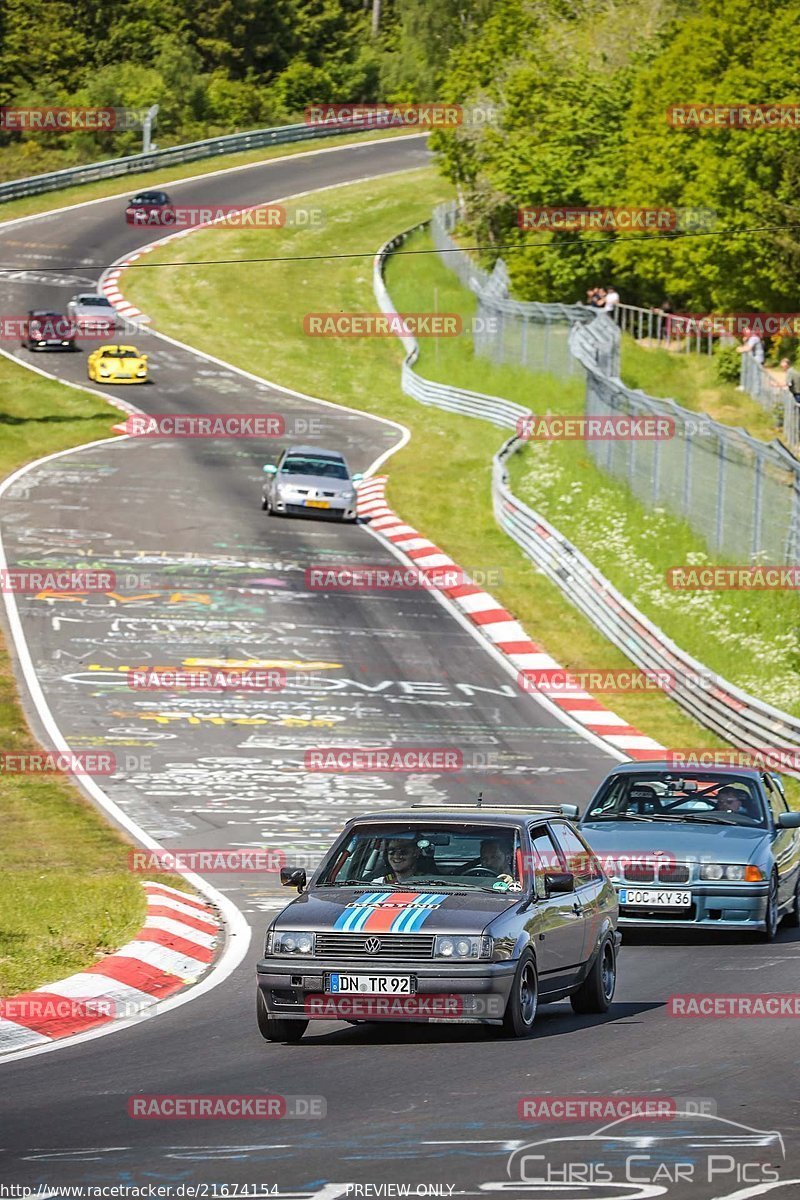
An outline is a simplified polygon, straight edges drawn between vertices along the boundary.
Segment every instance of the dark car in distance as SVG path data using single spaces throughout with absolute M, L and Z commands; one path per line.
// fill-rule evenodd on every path
M 75 349 L 76 329 L 74 322 L 64 314 L 49 310 L 30 310 L 27 315 L 21 337 L 21 345 L 30 350 L 66 350 L 71 351 Z
M 309 881 L 303 869 L 283 867 L 280 879 L 300 894 L 274 918 L 267 932 L 265 951 L 257 966 L 257 1017 L 261 1036 L 270 1041 L 298 1041 L 311 1019 L 344 1020 L 354 1024 L 372 1020 L 479 1022 L 502 1027 L 508 1036 L 525 1037 L 533 1032 L 538 1005 L 569 998 L 576 1013 L 605 1013 L 616 990 L 617 902 L 613 886 L 565 814 L 578 815 L 575 806 L 537 808 L 421 804 L 399 812 L 364 815 L 350 820 Z
M 169 225 L 175 222 L 175 209 L 169 196 L 166 192 L 159 190 L 152 190 L 138 193 L 128 201 L 125 214 L 127 224 L 144 225 Z

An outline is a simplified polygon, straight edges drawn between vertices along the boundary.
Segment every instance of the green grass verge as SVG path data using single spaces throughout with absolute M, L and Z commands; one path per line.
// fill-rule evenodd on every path
M 216 266 L 127 272 L 123 280 L 125 295 L 169 334 L 282 384 L 401 422 L 412 430 L 412 442 L 391 459 L 389 499 L 396 510 L 466 567 L 500 572 L 503 581 L 491 590 L 565 666 L 621 668 L 630 665 L 563 597 L 494 523 L 490 505 L 491 457 L 507 435 L 485 423 L 422 406 L 402 394 L 398 378 L 402 352 L 396 339 L 307 338 L 302 331 L 305 312 L 375 311 L 370 260 L 360 255 L 427 216 L 434 204 L 448 197 L 448 187 L 430 171 L 418 171 L 397 179 L 351 185 L 326 192 L 325 252 L 360 257 L 266 263 L 244 262 Z M 581 411 L 581 386 L 474 359 L 469 338 L 461 337 L 425 345 L 423 372 L 472 388 L 512 395 L 537 408 Z M 400 255 L 390 262 L 388 283 L 400 311 L 431 310 L 435 294 L 439 311 L 474 312 L 474 300 L 433 255 Z M 722 745 L 660 693 L 615 695 L 610 702 L 621 715 L 668 746 Z M 204 231 L 148 255 L 148 263 L 219 257 L 220 233 Z M 226 259 L 251 258 L 268 251 L 268 234 L 227 231 L 222 235 Z M 319 234 L 293 231 L 282 252 L 298 256 L 319 252 Z M 281 297 L 279 305 L 263 302 L 269 296 Z M 421 237 L 411 248 L 426 248 Z
M 408 130 L 399 129 L 383 131 L 371 131 L 358 134 L 346 134 L 225 155 L 213 156 L 190 163 L 136 172 L 90 183 L 77 185 L 0 204 L 0 223 L 19 217 L 46 212 L 52 209 L 127 192 L 133 193 L 147 186 L 166 185 L 204 173 L 289 156 L 333 146 L 355 144 L 366 141 L 402 136 Z
M 719 381 L 716 374 L 716 361 L 713 356 L 672 352 L 663 349 L 642 345 L 626 334 L 623 338 L 621 357 L 622 378 L 629 387 L 643 390 L 653 396 L 671 398 L 692 412 L 704 412 L 720 423 L 741 427 L 758 440 L 769 441 L 781 435 L 781 429 L 775 423 L 775 414 L 769 414 L 747 394 L 737 391 L 736 384 Z
M 710 553 L 704 540 L 683 520 L 660 508 L 653 510 L 640 503 L 626 486 L 597 468 L 581 442 L 531 442 L 510 461 L 510 476 L 515 492 L 550 521 L 597 565 L 613 584 L 687 652 L 735 684 L 782 709 L 800 715 L 800 602 L 794 592 L 757 592 L 677 593 L 667 588 L 664 577 L 667 568 L 684 563 L 726 562 Z M 496 367 L 486 359 L 471 360 L 468 346 L 442 338 L 434 351 L 425 345 L 418 365 L 423 374 L 464 387 L 506 396 L 537 411 L 582 412 L 584 386 L 577 376 L 556 385 L 546 376 L 535 377 L 521 367 Z M 474 310 L 474 299 L 436 258 L 396 257 L 388 275 L 398 304 L 412 301 L 404 292 L 406 278 L 418 286 L 417 304 L 436 293 L 441 310 L 461 312 L 465 317 Z M 407 247 L 410 251 L 431 245 L 425 235 L 417 235 Z M 564 665 L 589 667 L 596 664 L 578 660 Z M 649 390 L 656 392 L 650 377 Z
M 53 981 L 84 968 L 130 939 L 142 925 L 146 905 L 140 880 L 127 869 L 128 844 L 64 777 L 0 774 L 0 826 L 4 848 L 0 862 L 0 995 L 11 995 Z M 43 455 L 109 435 L 120 414 L 97 398 L 43 378 L 0 356 L 0 478 Z M 0 639 L 0 750 L 22 752 L 38 749 L 21 709 L 9 654 Z M 162 875 L 165 882 L 180 886 L 180 881 Z

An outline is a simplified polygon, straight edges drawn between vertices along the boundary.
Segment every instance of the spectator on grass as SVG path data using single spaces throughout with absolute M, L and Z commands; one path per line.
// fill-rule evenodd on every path
M 588 290 L 587 295 L 587 305 L 596 309 L 603 308 L 605 295 L 604 290 L 600 287 L 595 287 Z

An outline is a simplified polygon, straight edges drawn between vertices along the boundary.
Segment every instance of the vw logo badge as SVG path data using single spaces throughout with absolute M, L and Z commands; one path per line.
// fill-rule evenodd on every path
M 366 951 L 370 954 L 378 954 L 381 948 L 381 942 L 379 938 L 371 937 L 366 939 L 365 946 Z

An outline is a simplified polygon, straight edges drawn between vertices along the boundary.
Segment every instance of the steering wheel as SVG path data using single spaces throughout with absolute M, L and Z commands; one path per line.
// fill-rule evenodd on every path
M 496 879 L 496 873 L 488 868 L 481 866 L 476 866 L 463 873 L 465 876 L 474 875 L 489 875 Z

